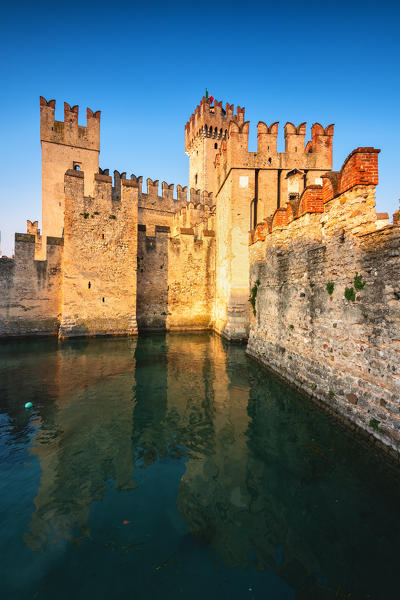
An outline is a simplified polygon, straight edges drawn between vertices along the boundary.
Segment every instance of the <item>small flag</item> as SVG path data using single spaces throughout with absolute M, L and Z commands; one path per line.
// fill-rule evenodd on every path
M 206 99 L 208 99 L 210 104 L 211 105 L 214 99 L 214 97 L 212 96 L 209 97 L 209 96 L 207 88 L 206 89 Z

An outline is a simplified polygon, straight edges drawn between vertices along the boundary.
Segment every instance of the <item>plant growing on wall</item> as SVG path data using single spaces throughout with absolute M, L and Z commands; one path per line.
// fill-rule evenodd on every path
M 333 295 L 332 294 L 334 290 L 334 286 L 335 286 L 334 282 L 331 282 L 331 281 L 327 283 L 326 288 L 327 291 L 329 295 Z
M 380 431 L 379 425 L 380 423 L 380 421 L 374 418 L 371 418 L 369 424 L 374 430 L 379 431 Z
M 109 218 L 112 219 L 116 219 L 116 216 L 114 215 L 109 215 Z
M 84 213 L 80 213 L 80 216 L 84 216 L 82 217 L 86 219 L 89 217 L 89 213 L 85 212 Z
M 363 279 L 363 275 L 356 272 L 356 274 L 354 278 L 354 286 L 356 290 L 362 290 L 365 286 L 366 282 Z
M 355 291 L 353 287 L 351 287 L 345 289 L 345 294 L 344 292 L 345 298 L 349 301 L 350 301 L 354 302 L 356 297 L 355 295 Z
M 257 278 L 257 280 L 254 285 L 251 289 L 250 298 L 249 296 L 249 301 L 252 307 L 254 316 L 256 315 L 256 301 L 258 289 L 260 282 Z

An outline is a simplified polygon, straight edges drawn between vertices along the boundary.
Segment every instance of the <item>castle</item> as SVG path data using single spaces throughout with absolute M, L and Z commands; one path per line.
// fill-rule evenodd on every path
M 333 125 L 312 125 L 311 140 L 306 142 L 306 124 L 284 126 L 285 152 L 277 152 L 278 124 L 257 123 L 258 152 L 248 152 L 249 123 L 245 121 L 245 109 L 203 98 L 185 126 L 185 149 L 189 159 L 189 189 L 167 183 L 155 181 L 147 179 L 146 193 L 142 189 L 142 177 L 114 171 L 113 180 L 108 170 L 99 168 L 100 138 L 100 112 L 87 109 L 87 126 L 78 124 L 78 106 L 64 105 L 64 122 L 55 121 L 55 101 L 40 98 L 40 123 L 42 154 L 42 235 L 36 222 L 28 221 L 26 234 L 15 234 L 15 259 L 0 258 L 0 337 L 31 335 L 57 335 L 61 338 L 86 335 L 133 335 L 142 330 L 189 330 L 212 329 L 231 341 L 248 341 L 247 352 L 381 442 L 399 454 L 400 320 L 399 211 L 390 225 L 388 215 L 375 212 L 375 188 L 378 183 L 378 149 L 357 147 L 345 161 L 340 172 L 332 172 Z

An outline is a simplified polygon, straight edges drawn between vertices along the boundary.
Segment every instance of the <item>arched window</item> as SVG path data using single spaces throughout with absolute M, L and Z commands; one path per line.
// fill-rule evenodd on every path
M 218 144 L 216 142 L 214 145 L 214 149 L 217 149 L 218 148 Z

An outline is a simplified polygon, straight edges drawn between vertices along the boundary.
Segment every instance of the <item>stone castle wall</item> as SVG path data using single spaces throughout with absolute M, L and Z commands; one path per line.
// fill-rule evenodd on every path
M 63 267 L 61 337 L 67 337 L 79 335 L 124 335 L 137 333 L 136 314 L 137 225 L 138 203 L 138 185 L 132 180 L 120 180 L 120 188 L 116 186 L 121 198 L 116 200 L 111 177 L 99 174 L 94 176 L 94 185 L 95 193 L 93 197 L 84 195 L 84 172 L 71 170 L 65 174 L 65 211 Z
M 250 275 L 256 314 L 252 315 L 248 353 L 279 374 L 371 434 L 396 451 L 400 449 L 399 418 L 400 372 L 399 368 L 400 336 L 400 228 L 392 225 L 378 229 L 375 208 L 375 187 L 377 183 L 377 151 L 369 148 L 354 150 L 340 172 L 324 176 L 323 187 L 306 189 L 295 212 L 291 206 L 276 212 L 272 220 L 251 233 Z
M 169 227 L 158 226 L 154 228 L 154 235 L 147 235 L 146 226 L 139 224 L 138 239 L 137 274 L 137 319 L 139 331 L 144 330 L 161 330 L 166 328 L 168 309 L 168 247 Z
M 203 195 L 202 201 L 195 204 L 191 201 L 184 206 L 175 214 L 170 227 L 159 225 L 147 225 L 139 224 L 138 253 L 137 317 L 139 330 L 186 330 L 207 329 L 212 326 L 215 291 L 215 233 L 213 229 L 214 219 L 211 209 L 206 202 L 210 199 Z M 191 190 L 191 200 L 198 200 L 196 190 Z
M 35 260 L 35 247 L 37 243 L 37 237 L 33 234 L 16 234 L 15 236 L 15 258 L 0 258 L 0 337 L 43 335 L 57 334 L 61 310 L 61 294 L 63 239 L 47 237 L 46 260 Z

